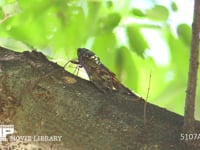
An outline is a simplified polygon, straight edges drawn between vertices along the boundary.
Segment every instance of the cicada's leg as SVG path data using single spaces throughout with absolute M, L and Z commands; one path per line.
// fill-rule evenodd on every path
M 71 60 L 67 62 L 64 66 L 64 69 L 69 63 L 76 64 L 76 67 L 73 73 L 74 75 L 75 73 L 78 77 L 79 70 L 81 67 L 82 69 L 82 67 L 78 61 L 76 60 Z
M 78 77 L 79 69 L 83 67 L 79 64 L 78 63 L 74 72 L 74 75 L 75 73 Z
M 76 64 L 79 65 L 79 62 L 76 60 L 69 60 L 64 66 L 64 68 L 70 63 Z

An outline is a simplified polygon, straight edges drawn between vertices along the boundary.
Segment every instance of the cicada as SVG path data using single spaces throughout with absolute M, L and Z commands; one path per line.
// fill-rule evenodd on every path
M 71 60 L 70 62 L 78 65 L 78 67 L 83 67 L 87 73 L 90 81 L 101 91 L 104 93 L 108 93 L 116 91 L 116 92 L 125 93 L 127 94 L 136 96 L 136 94 L 135 94 L 121 83 L 120 82 L 116 77 L 116 75 L 112 72 L 104 65 L 101 62 L 99 57 L 97 57 L 95 53 L 85 48 L 78 48 L 77 50 L 78 60 L 76 61 Z

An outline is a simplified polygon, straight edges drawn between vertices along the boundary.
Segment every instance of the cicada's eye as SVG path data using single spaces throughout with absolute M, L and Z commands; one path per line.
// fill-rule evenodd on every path
M 95 55 L 91 56 L 90 59 L 94 61 L 96 64 L 100 65 L 101 63 L 99 57 L 98 57 Z

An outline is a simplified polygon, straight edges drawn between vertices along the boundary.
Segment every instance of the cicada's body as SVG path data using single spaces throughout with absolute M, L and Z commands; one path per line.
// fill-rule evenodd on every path
M 83 48 L 78 48 L 77 52 L 78 58 L 78 62 L 75 63 L 78 64 L 85 69 L 91 82 L 100 90 L 105 93 L 116 91 L 123 93 L 127 93 L 127 94 L 136 96 L 136 95 L 123 85 L 120 82 L 116 77 L 116 75 L 103 65 L 98 57 L 91 51 L 87 49 Z M 74 61 L 71 62 L 74 63 Z

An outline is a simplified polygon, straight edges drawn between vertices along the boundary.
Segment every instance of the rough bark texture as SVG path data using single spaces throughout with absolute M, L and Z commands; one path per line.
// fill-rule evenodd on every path
M 147 104 L 147 121 L 144 126 L 143 117 L 144 101 L 139 98 L 133 98 L 132 96 L 115 93 L 105 95 L 101 92 L 89 81 L 84 80 L 69 73 L 55 63 L 48 61 L 42 53 L 34 51 L 30 52 L 17 53 L 4 48 L 0 48 L 0 120 L 1 124 L 14 124 L 16 135 L 59 135 L 63 137 L 61 142 L 31 142 L 25 145 L 21 144 L 20 146 L 31 147 L 39 147 L 42 149 L 56 149 L 85 150 L 136 150 L 140 149 L 145 150 L 194 149 L 200 148 L 200 139 L 194 142 L 190 145 L 185 144 L 185 142 L 180 140 L 182 131 L 183 121 L 183 117 L 151 104 Z M 8 146 L 14 144 L 10 142 L 1 142 L 1 146 Z M 196 126 L 200 127 L 200 123 L 196 121 Z M 200 133 L 200 129 L 196 127 L 197 133 Z

